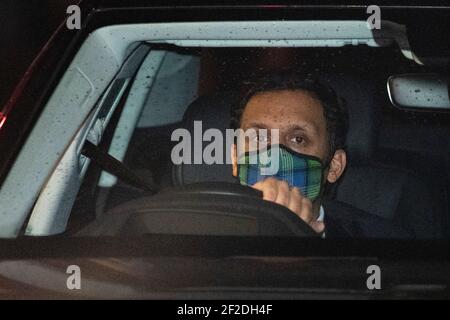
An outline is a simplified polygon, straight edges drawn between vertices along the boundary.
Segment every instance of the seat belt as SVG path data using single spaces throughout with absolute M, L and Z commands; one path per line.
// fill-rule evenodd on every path
M 85 156 L 90 159 L 94 162 L 102 169 L 115 176 L 119 179 L 126 183 L 153 194 L 157 192 L 158 188 L 155 184 L 147 182 L 142 179 L 120 161 L 101 149 L 97 146 L 88 140 L 86 140 L 82 149 L 81 154 Z

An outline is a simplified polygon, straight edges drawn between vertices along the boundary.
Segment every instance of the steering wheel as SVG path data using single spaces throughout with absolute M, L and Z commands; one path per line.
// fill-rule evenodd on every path
M 285 207 L 274 203 L 262 200 L 262 192 L 236 183 L 222 182 L 203 182 L 176 187 L 168 188 L 155 195 L 146 196 L 124 203 L 104 215 L 110 217 L 111 223 L 104 222 L 102 228 L 112 235 L 116 233 L 125 235 L 152 234 L 158 233 L 173 234 L 216 235 L 249 236 L 288 236 L 313 237 L 318 236 L 310 226 Z

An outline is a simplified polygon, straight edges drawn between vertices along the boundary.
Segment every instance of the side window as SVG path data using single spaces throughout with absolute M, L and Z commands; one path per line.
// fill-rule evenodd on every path
M 85 177 L 91 161 L 81 154 L 85 141 L 88 140 L 95 145 L 104 145 L 108 137 L 107 129 L 116 124 L 114 117 L 117 113 L 123 112 L 121 103 L 130 89 L 130 83 L 143 60 L 147 56 L 150 49 L 147 45 L 141 45 L 136 48 L 125 61 L 117 75 L 92 109 L 91 113 L 84 122 L 64 153 L 40 194 L 33 209 L 25 231 L 25 235 L 51 235 L 61 233 L 65 231 L 71 211 Z
M 155 143 L 169 148 L 170 131 L 167 126 L 176 125 L 181 120 L 188 105 L 195 99 L 197 94 L 200 59 L 196 49 L 175 49 L 171 46 L 163 46 L 153 47 L 143 44 L 135 47 L 123 64 L 115 78 L 103 94 L 61 158 L 57 166 L 42 190 L 34 206 L 24 233 L 33 236 L 58 234 L 82 225 L 86 222 L 96 218 L 103 210 L 97 206 L 106 206 L 107 200 L 116 197 L 111 195 L 101 201 L 102 194 L 109 194 L 118 183 L 118 178 L 101 169 L 96 165 L 91 165 L 92 161 L 81 154 L 85 139 L 89 141 L 121 162 L 126 162 L 125 158 L 137 131 L 144 132 L 146 137 L 152 136 Z M 160 163 L 147 159 L 156 155 L 167 154 L 166 150 L 150 147 L 147 143 L 144 147 L 148 153 L 138 158 L 146 161 L 145 168 L 149 172 L 167 173 L 163 170 L 157 170 Z M 131 164 L 133 170 L 140 170 Z M 135 151 L 140 149 L 131 148 Z M 153 135 L 155 129 L 157 134 Z
M 191 53 L 171 51 L 164 52 L 164 59 L 149 92 L 143 111 L 138 123 L 138 128 L 145 128 L 172 124 L 180 121 L 188 105 L 196 98 L 198 90 L 198 83 L 200 63 L 200 57 Z
M 171 126 L 176 125 L 182 118 L 186 108 L 196 97 L 198 88 L 198 79 L 200 60 L 194 50 L 171 50 L 171 47 L 151 49 L 140 65 L 123 99 L 123 105 L 116 118 L 112 118 L 106 139 L 102 145 L 103 150 L 116 159 L 124 163 L 144 180 L 155 182 L 160 185 L 160 175 L 165 172 L 161 165 L 164 161 L 160 156 L 169 154 L 164 148 L 169 147 L 170 140 Z M 134 195 L 133 187 L 122 182 L 115 176 L 94 165 L 89 171 L 79 193 L 76 205 L 72 211 L 71 220 L 71 226 L 75 229 L 100 216 L 110 208 L 128 197 L 130 192 Z M 127 158 L 143 162 L 142 166 L 127 162 Z M 143 141 L 140 147 L 136 145 L 136 141 Z M 159 145 L 163 145 L 163 149 L 159 149 Z M 152 157 L 159 157 L 157 161 Z
M 129 94 L 108 152 L 112 156 L 122 162 L 126 162 L 126 156 L 129 152 L 138 154 L 132 157 L 133 161 L 140 163 L 137 167 L 142 167 L 143 170 L 152 171 L 164 161 L 160 156 L 167 154 L 166 150 L 161 150 L 160 146 L 167 147 L 170 143 L 170 126 L 180 122 L 187 107 L 197 96 L 200 62 L 200 58 L 196 50 L 175 48 L 171 46 L 163 46 L 162 48 L 152 49 L 142 64 L 137 74 Z M 117 177 L 103 171 L 98 185 L 103 188 L 111 188 L 117 184 Z M 139 170 L 134 163 L 127 163 L 131 167 Z M 161 181 L 158 176 L 156 180 Z M 153 153 L 148 152 L 153 149 Z M 158 154 L 158 159 L 154 158 Z

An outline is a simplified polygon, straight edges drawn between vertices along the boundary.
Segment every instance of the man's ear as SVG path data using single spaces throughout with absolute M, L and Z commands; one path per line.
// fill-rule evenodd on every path
M 231 149 L 231 154 L 232 168 L 232 172 L 233 176 L 237 177 L 238 173 L 237 156 L 237 146 L 236 144 L 232 144 Z
M 327 176 L 327 181 L 330 183 L 335 183 L 340 177 L 344 171 L 346 166 L 347 159 L 346 158 L 346 153 L 343 149 L 339 149 L 337 150 L 336 150 L 330 163 L 330 164 Z

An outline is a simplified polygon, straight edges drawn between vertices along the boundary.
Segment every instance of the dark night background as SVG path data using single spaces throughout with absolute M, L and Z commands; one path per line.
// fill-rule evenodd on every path
M 78 0 L 0 0 L 0 109 L 5 104 L 13 90 L 39 51 L 66 16 L 66 9 L 69 5 L 78 3 Z

